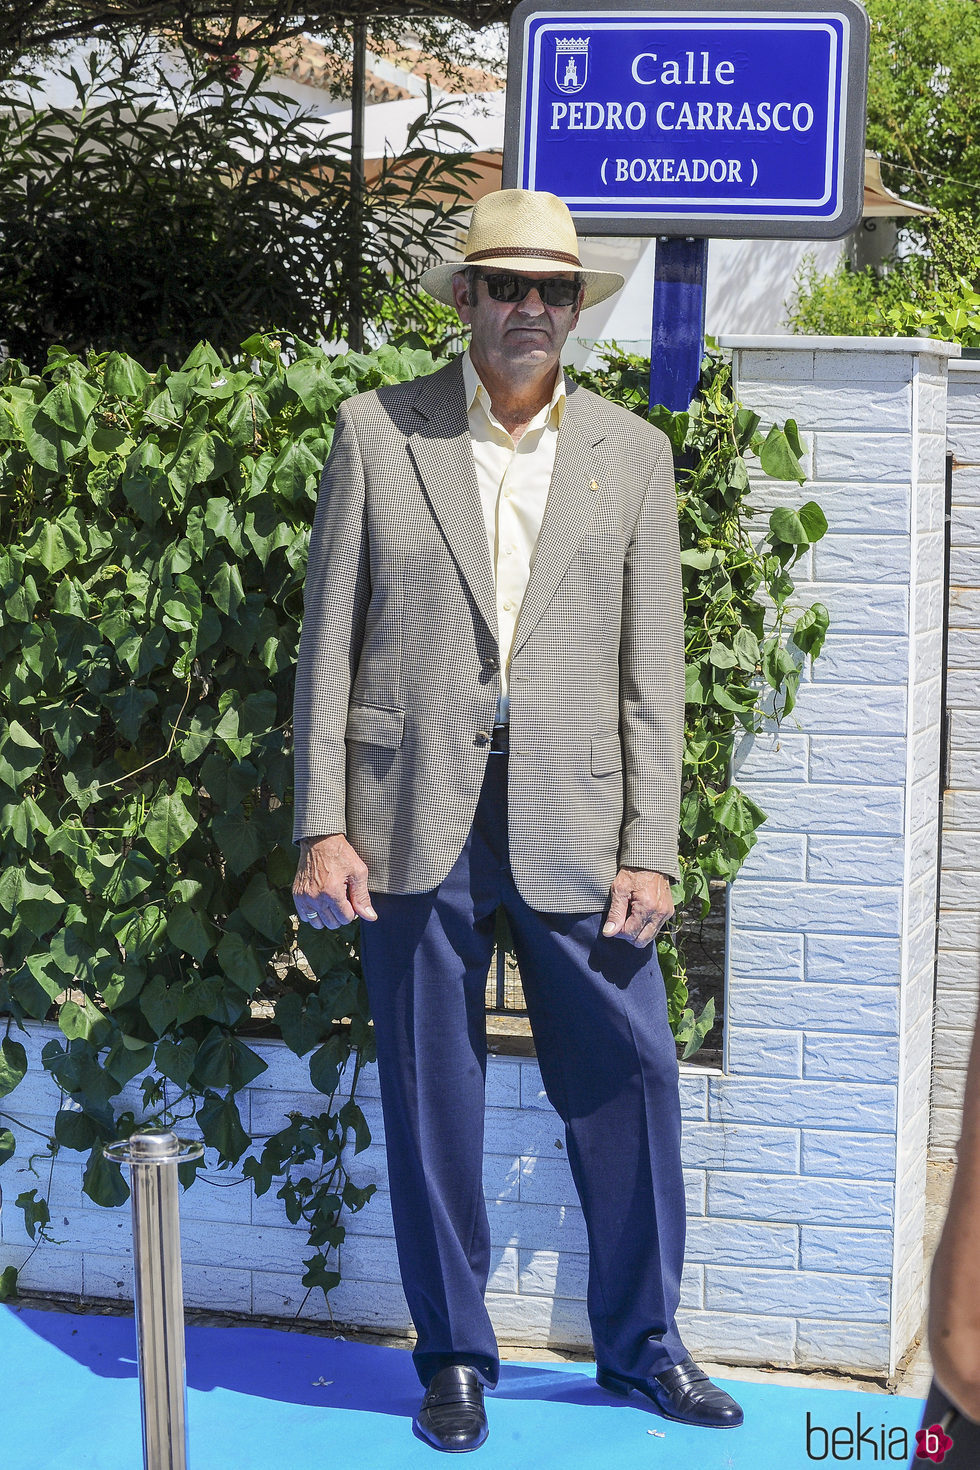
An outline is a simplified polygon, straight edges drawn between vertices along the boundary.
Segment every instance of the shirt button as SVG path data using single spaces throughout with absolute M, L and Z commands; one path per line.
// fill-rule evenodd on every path
M 512 610 L 513 604 L 512 602 L 508 600 L 503 603 L 502 605 L 505 611 L 509 611 Z

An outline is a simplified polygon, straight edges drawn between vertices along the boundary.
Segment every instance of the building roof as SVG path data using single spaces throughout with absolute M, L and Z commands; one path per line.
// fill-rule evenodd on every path
M 864 195 L 863 217 L 897 217 L 930 216 L 937 212 L 932 208 L 902 199 L 883 184 L 881 177 L 881 160 L 879 155 L 868 150 L 865 153 Z
M 476 67 L 460 66 L 457 75 L 450 75 L 439 61 L 418 48 L 383 39 L 368 38 L 366 97 L 368 104 L 405 100 L 413 96 L 425 97 L 427 82 L 436 95 L 457 95 L 488 92 L 504 89 L 505 81 L 494 73 Z M 337 53 L 311 37 L 303 35 L 292 41 L 280 43 L 265 53 L 275 73 L 297 83 L 331 92 L 338 65 Z M 247 63 L 259 53 L 243 50 L 240 58 Z

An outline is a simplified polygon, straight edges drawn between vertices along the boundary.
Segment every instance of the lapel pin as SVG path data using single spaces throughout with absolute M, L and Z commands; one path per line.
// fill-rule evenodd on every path
M 593 479 L 591 482 L 590 489 L 596 492 L 599 488 L 597 481 Z

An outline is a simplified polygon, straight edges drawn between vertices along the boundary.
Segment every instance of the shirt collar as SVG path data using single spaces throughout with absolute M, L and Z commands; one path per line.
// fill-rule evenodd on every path
M 461 358 L 467 414 L 471 412 L 476 402 L 480 403 L 488 417 L 492 416 L 491 398 L 476 369 L 467 346 Z M 564 371 L 559 364 L 553 392 L 543 422 L 549 422 L 554 414 L 556 425 L 560 424 L 567 402 L 567 395 Z

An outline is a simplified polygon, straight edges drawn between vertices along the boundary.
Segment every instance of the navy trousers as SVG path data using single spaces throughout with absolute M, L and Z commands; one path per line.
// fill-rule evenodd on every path
M 490 1387 L 497 1382 L 500 1356 L 483 1297 L 490 1267 L 490 1234 L 482 1184 L 486 1063 L 485 986 L 493 949 L 496 906 L 503 903 L 510 921 L 541 1073 L 549 1099 L 565 1124 L 567 1155 L 585 1218 L 589 1247 L 588 1309 L 598 1366 L 640 1379 L 665 1371 L 686 1355 L 674 1323 L 684 1251 L 685 1220 L 676 1053 L 667 1018 L 665 993 L 654 944 L 641 949 L 618 937 L 601 937 L 601 913 L 547 914 L 529 908 L 516 889 L 507 857 L 507 754 L 491 753 L 471 833 L 455 866 L 435 891 L 406 895 L 371 892 L 378 919 L 360 924 L 362 962 L 375 1025 L 392 1209 L 401 1277 L 417 1335 L 415 1363 L 423 1385 L 447 1362 L 470 1363 Z

